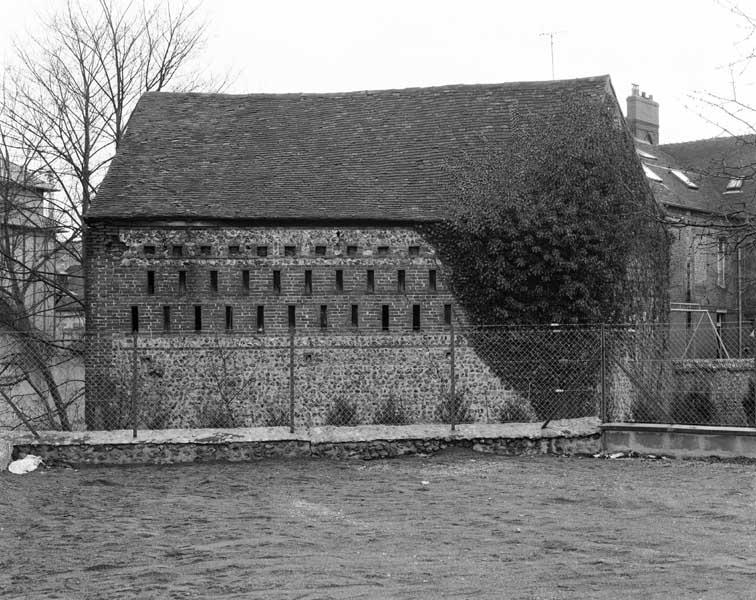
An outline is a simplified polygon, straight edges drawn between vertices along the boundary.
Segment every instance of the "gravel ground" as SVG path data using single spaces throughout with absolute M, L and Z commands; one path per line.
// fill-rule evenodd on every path
M 0 473 L 0 594 L 4 598 L 467 598 L 756 598 L 756 465 L 662 460 L 608 460 L 546 456 L 503 458 L 456 450 L 437 455 L 380 461 L 278 460 L 244 464 L 40 470 L 25 476 Z

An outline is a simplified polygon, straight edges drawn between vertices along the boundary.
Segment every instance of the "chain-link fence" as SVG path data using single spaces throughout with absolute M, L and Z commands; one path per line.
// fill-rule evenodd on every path
M 85 425 L 84 404 L 84 345 L 82 341 L 69 339 L 62 340 L 52 339 L 39 332 L 21 333 L 17 332 L 9 333 L 0 333 L 0 429 L 12 429 L 21 427 L 36 434 L 38 429 L 57 430 L 83 429 Z
M 710 329 L 707 333 L 709 351 L 704 354 L 705 358 L 691 358 L 691 347 L 701 331 L 693 334 L 689 328 L 652 325 L 616 327 L 605 330 L 604 352 L 606 357 L 605 380 L 605 419 L 609 421 L 750 427 L 756 426 L 756 408 L 754 404 L 756 364 L 753 358 L 732 358 L 726 347 L 727 340 L 737 339 L 737 330 Z M 749 337 L 742 354 L 750 355 L 753 338 Z
M 685 327 L 653 324 L 640 326 L 544 327 L 505 326 L 429 329 L 412 332 L 310 332 L 305 330 L 254 334 L 143 334 L 94 337 L 63 344 L 20 336 L 5 336 L 0 354 L 0 426 L 33 429 L 162 429 L 263 427 L 280 426 L 292 429 L 320 426 L 443 424 L 534 422 L 597 416 L 606 421 L 755 426 L 754 358 L 689 358 L 692 335 Z M 83 377 L 84 354 L 87 366 L 86 384 Z
M 238 336 L 232 335 L 154 335 L 122 336 L 94 341 L 89 346 L 98 354 L 89 363 L 87 386 L 88 427 L 101 429 L 287 426 L 291 428 L 331 425 L 341 426 L 375 424 L 397 425 L 443 423 L 453 426 L 463 423 L 543 422 L 553 419 L 596 416 L 600 406 L 600 331 L 595 328 L 547 327 L 543 328 L 483 327 L 456 329 L 426 329 L 421 332 L 326 333 L 294 332 Z

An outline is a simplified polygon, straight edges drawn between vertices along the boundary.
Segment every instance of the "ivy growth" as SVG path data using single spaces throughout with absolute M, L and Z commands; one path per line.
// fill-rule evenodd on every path
M 559 114 L 513 130 L 511 143 L 504 149 L 491 150 L 484 159 L 449 165 L 456 204 L 447 220 L 426 232 L 438 248 L 453 290 L 476 323 L 590 323 L 663 319 L 667 295 L 668 237 L 629 136 L 614 110 L 598 102 L 578 103 L 566 101 Z

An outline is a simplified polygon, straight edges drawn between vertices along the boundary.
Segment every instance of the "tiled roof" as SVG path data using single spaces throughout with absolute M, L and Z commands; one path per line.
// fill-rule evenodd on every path
M 642 162 L 661 178 L 662 182 L 650 182 L 657 200 L 667 205 L 694 210 L 715 213 L 735 212 L 753 204 L 756 197 L 756 187 L 753 176 L 756 165 L 756 138 L 726 137 L 655 146 L 636 140 L 636 148 L 642 153 L 653 155 L 654 160 L 641 155 Z M 725 192 L 729 181 L 737 177 L 745 177 L 741 192 L 732 194 Z M 693 190 L 672 173 L 672 168 L 681 171 L 699 188 Z
M 331 94 L 235 95 L 171 93 L 148 93 L 141 98 L 130 120 L 127 133 L 89 211 L 87 218 L 130 218 L 323 219 L 432 220 L 440 217 L 450 196 L 445 165 L 466 155 L 473 157 L 508 143 L 514 123 L 525 127 L 558 112 L 569 98 L 603 98 L 613 93 L 608 76 L 557 81 L 453 86 Z

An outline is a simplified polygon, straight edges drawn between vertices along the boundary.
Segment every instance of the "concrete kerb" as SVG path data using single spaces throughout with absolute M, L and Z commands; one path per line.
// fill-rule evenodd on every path
M 6 438 L 6 452 L 9 456 L 0 460 L 0 468 L 5 469 L 10 458 L 24 453 L 39 454 L 49 463 L 62 462 L 80 464 L 159 464 L 219 460 L 242 461 L 278 456 L 299 457 L 378 458 L 430 452 L 452 446 L 462 446 L 483 452 L 511 455 L 541 453 L 591 453 L 600 450 L 600 432 L 598 418 L 553 421 L 544 430 L 539 423 L 513 424 L 461 424 L 452 432 L 447 424 L 396 426 L 316 427 L 291 433 L 284 427 L 237 429 L 208 429 L 140 431 L 135 439 L 130 430 L 65 432 L 39 431 L 39 439 L 23 433 Z

